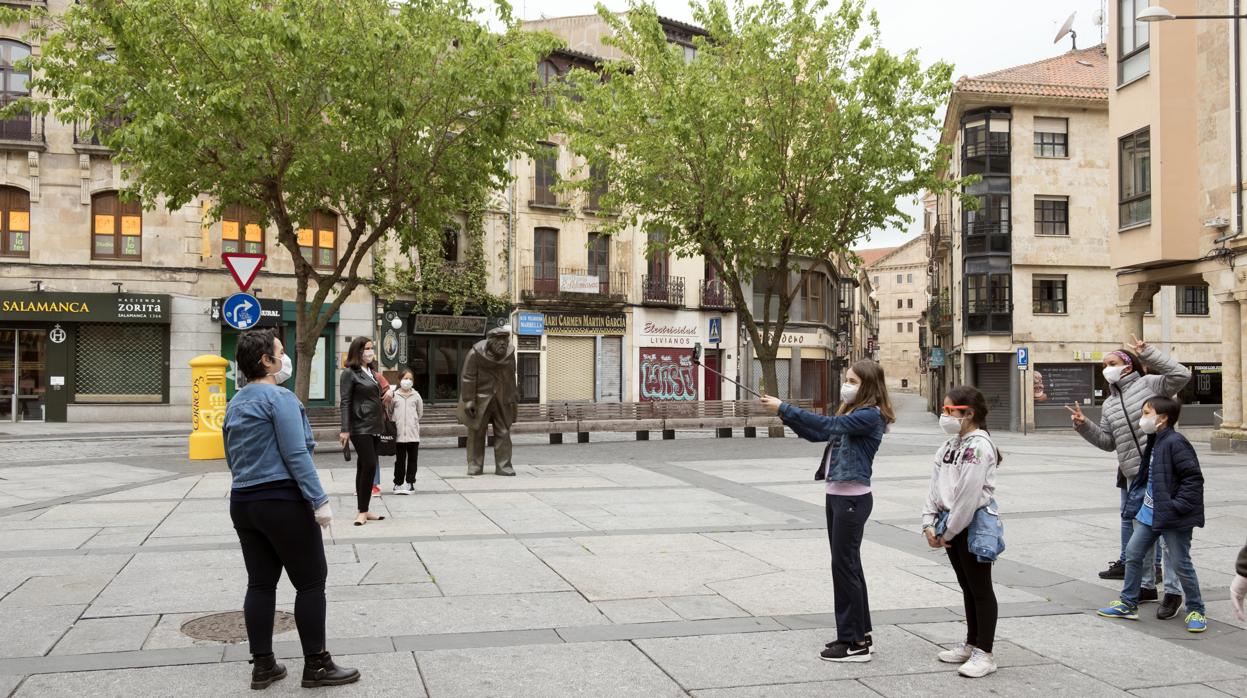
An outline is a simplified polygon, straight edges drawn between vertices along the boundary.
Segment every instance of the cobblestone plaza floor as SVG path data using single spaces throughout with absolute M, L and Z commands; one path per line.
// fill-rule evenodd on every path
M 875 508 L 863 548 L 878 652 L 870 663 L 841 665 L 819 661 L 818 652 L 835 631 L 821 484 L 810 480 L 822 446 L 789 439 L 722 439 L 683 433 L 674 441 L 634 442 L 630 435 L 594 436 L 595 443 L 549 446 L 527 438 L 516 443 L 516 478 L 466 477 L 463 452 L 446 443 L 424 443 L 415 496 L 383 495 L 373 508 L 388 520 L 352 528 L 354 474 L 335 452 L 316 457 L 338 521 L 325 541 L 329 567 L 328 648 L 364 678 L 332 695 L 475 696 L 694 696 L 705 698 L 769 696 L 1247 696 L 1247 625 L 1232 618 L 1227 597 L 1235 556 L 1247 535 L 1247 457 L 1200 452 L 1206 479 L 1207 527 L 1196 531 L 1193 554 L 1209 608 L 1210 628 L 1202 637 L 1187 634 L 1180 620 L 1157 621 L 1149 604 L 1137 622 L 1097 619 L 1093 610 L 1116 597 L 1117 584 L 1095 576 L 1117 552 L 1118 520 L 1113 455 L 1095 450 L 1069 431 L 998 436 L 1006 460 L 997 475 L 1008 549 L 995 571 L 1001 615 L 996 652 L 1001 671 L 987 679 L 964 680 L 934 655 L 962 637 L 960 594 L 944 555 L 928 550 L 918 529 L 932 456 L 943 437 L 916 397 L 902 397 L 902 416 L 875 461 Z M 9 425 L 0 440 L 0 696 L 250 696 L 246 645 L 194 640 L 179 630 L 189 619 L 241 608 L 246 576 L 229 517 L 225 463 L 186 461 L 184 436 L 125 437 L 130 426 L 91 438 L 38 440 Z M 290 660 L 291 676 L 267 690 L 272 694 L 299 694 L 300 659 Z M 297 657 L 297 637 L 279 635 L 278 654 Z M 278 607 L 290 611 L 294 592 L 283 579 Z M 384 489 L 393 459 L 382 459 Z

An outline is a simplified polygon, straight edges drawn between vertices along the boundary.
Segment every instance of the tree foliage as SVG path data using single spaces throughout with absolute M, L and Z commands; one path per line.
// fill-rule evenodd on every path
M 330 318 L 371 272 L 370 254 L 381 239 L 392 235 L 403 250 L 419 246 L 426 235 L 437 239 L 457 214 L 507 181 L 507 161 L 544 134 L 543 94 L 534 88 L 535 65 L 557 42 L 547 35 L 521 31 L 504 0 L 491 6 L 500 30 L 487 29 L 484 16 L 467 0 L 115 0 L 71 5 L 65 13 L 34 24 L 41 51 L 32 58 L 34 109 L 53 112 L 63 123 L 110 124 L 95 131 L 125 166 L 126 190 L 148 206 L 180 207 L 204 194 L 218 215 L 225 204 L 240 203 L 259 211 L 275 227 L 277 242 L 292 256 L 297 276 L 298 395 L 306 400 L 313 345 Z M 342 215 L 347 232 L 338 241 L 337 263 L 332 269 L 316 267 L 301 255 L 296 233 L 318 208 Z
M 583 72 L 573 78 L 581 99 L 572 113 L 572 147 L 582 155 L 609 168 L 610 188 L 605 205 L 621 212 L 616 228 L 638 224 L 667 231 L 665 248 L 682 256 L 704 255 L 731 290 L 735 308 L 764 365 L 766 390 L 776 394 L 774 359 L 798 287 L 788 281 L 803 257 L 831 266 L 833 257 L 872 231 L 909 222 L 897 199 L 947 187 L 933 176 L 938 152 L 926 136 L 937 124 L 936 113 L 951 91 L 951 66 L 940 62 L 924 69 L 913 51 L 898 56 L 880 47 L 878 22 L 861 0 L 846 0 L 833 9 L 829 0 L 765 0 L 728 6 L 724 0 L 708 0 L 694 7 L 694 17 L 710 34 L 695 40 L 696 56 L 689 60 L 682 48 L 668 42 L 652 4 L 635 4 L 622 16 L 598 9 L 613 31 L 611 42 L 629 58 L 608 63 L 600 75 Z M 756 311 L 746 295 L 750 282 L 765 290 L 765 303 Z M 770 268 L 786 273 L 759 273 Z

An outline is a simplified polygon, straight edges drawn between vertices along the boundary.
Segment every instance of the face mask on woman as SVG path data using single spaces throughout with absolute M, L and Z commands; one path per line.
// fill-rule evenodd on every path
M 1125 369 L 1124 366 L 1119 365 L 1117 366 L 1108 366 L 1103 369 L 1102 374 L 1106 380 L 1111 384 L 1115 384 L 1120 380 Z
M 400 387 L 404 390 L 411 390 L 414 384 L 411 379 L 402 379 L 400 382 Z
M 855 399 L 859 391 L 859 385 L 853 384 L 843 383 L 840 388 L 842 401 L 846 403 L 852 403 Z
M 944 415 L 940 417 L 939 423 L 942 430 L 947 434 L 954 435 L 960 433 L 962 427 L 962 423 L 965 417 L 955 417 L 948 415 Z
M 283 354 L 281 358 L 281 365 L 278 371 L 273 374 L 276 383 L 280 385 L 289 380 L 292 375 L 293 371 L 292 361 L 288 355 Z
M 362 354 L 363 362 L 366 364 L 371 365 L 375 358 L 375 352 L 372 350 L 364 350 Z

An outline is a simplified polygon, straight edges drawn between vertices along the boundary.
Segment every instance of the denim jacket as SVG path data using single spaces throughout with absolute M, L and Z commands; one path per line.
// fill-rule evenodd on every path
M 988 504 L 977 509 L 967 529 L 967 545 L 970 552 L 975 555 L 979 562 L 986 563 L 995 562 L 999 555 L 1006 549 L 1003 523 L 999 516 L 997 503 L 993 498 Z M 949 512 L 945 511 L 940 513 L 936 525 L 935 532 L 937 536 L 943 536 L 947 523 Z
M 826 442 L 836 437 L 841 437 L 825 479 L 831 482 L 851 482 L 870 485 L 873 468 L 873 459 L 881 444 L 886 424 L 878 407 L 862 407 L 844 415 L 832 416 L 822 416 L 799 408 L 788 403 L 782 403 L 779 412 L 780 419 L 800 437 L 812 442 Z
M 265 383 L 249 383 L 229 401 L 222 429 L 227 463 L 233 476 L 232 487 L 236 489 L 287 479 L 295 481 L 306 500 L 316 507 L 329 502 L 311 459 L 315 444 L 305 409 L 295 395 L 285 388 Z

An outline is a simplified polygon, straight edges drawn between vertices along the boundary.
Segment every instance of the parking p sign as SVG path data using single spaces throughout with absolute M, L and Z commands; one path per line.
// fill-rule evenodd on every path
M 1024 370 L 1028 367 L 1029 361 L 1029 350 L 1025 347 L 1017 348 L 1017 366 L 1020 370 Z

